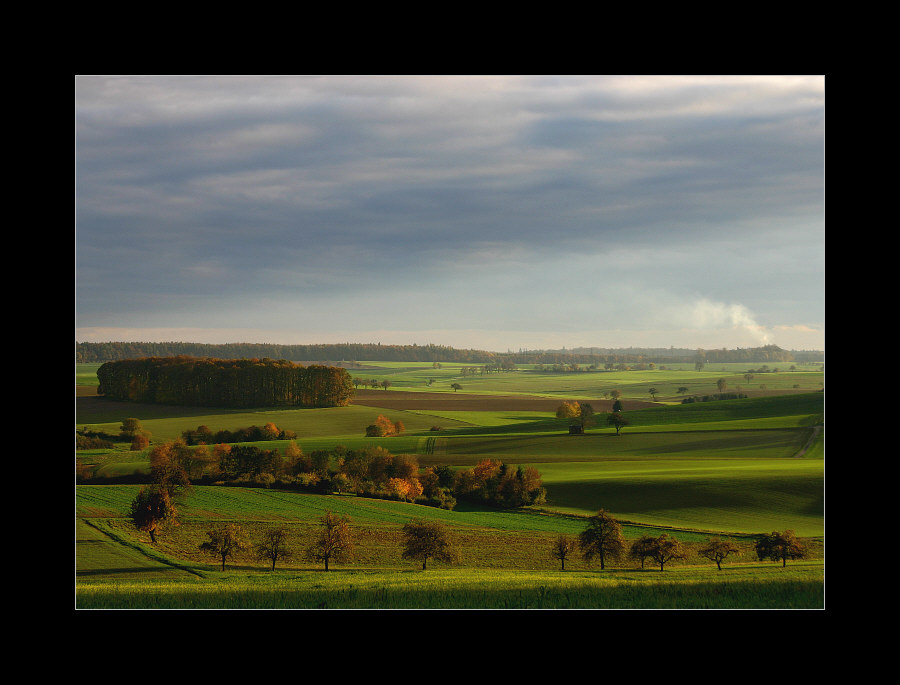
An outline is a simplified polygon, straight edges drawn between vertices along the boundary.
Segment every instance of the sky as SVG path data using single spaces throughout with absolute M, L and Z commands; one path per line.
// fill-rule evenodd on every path
M 80 75 L 75 77 L 75 341 L 431 344 L 496 351 L 597 347 L 745 348 L 768 344 L 797 350 L 825 348 L 825 78 L 821 75 Z

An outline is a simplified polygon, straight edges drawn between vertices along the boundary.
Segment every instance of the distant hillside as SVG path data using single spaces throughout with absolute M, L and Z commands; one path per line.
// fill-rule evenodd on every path
M 500 353 L 435 345 L 392 345 L 347 343 L 343 344 L 287 345 L 251 343 L 208 344 L 184 342 L 101 342 L 97 343 L 76 343 L 76 363 L 102 362 L 151 357 L 190 356 L 223 359 L 283 359 L 293 361 L 327 361 L 336 364 L 353 361 L 394 361 L 455 362 L 471 364 L 495 364 L 501 362 L 508 364 L 561 364 L 652 363 L 661 364 L 691 361 L 703 361 L 709 363 L 736 362 L 807 362 L 824 361 L 824 351 L 786 351 L 774 345 L 755 348 L 704 350 L 680 348 L 577 348 L 570 350 L 523 350 Z

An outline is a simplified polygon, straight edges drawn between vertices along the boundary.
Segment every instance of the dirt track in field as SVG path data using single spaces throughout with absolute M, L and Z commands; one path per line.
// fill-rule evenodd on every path
M 392 390 L 357 390 L 351 404 L 397 410 L 470 411 L 527 411 L 554 412 L 567 397 L 553 398 L 518 396 L 491 396 L 456 393 L 436 393 Z M 590 404 L 596 412 L 606 412 L 611 411 L 613 401 L 609 400 L 591 400 Z M 651 402 L 631 401 L 623 401 L 623 410 L 634 410 L 658 405 Z

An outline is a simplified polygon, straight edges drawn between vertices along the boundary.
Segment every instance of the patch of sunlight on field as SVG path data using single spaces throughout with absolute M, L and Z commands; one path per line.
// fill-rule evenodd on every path
M 819 567 L 739 569 L 720 572 L 705 570 L 668 571 L 664 573 L 636 571 L 624 572 L 521 572 L 430 569 L 426 571 L 295 573 L 256 577 L 225 576 L 191 583 L 166 581 L 86 583 L 78 590 L 78 608 L 174 609 L 302 609 L 472 609 L 727 608 L 822 608 L 824 604 L 823 570 Z
M 821 536 L 824 532 L 824 474 L 821 462 L 802 460 L 748 460 L 728 459 L 694 463 L 678 461 L 536 464 L 548 493 L 547 508 L 558 512 L 585 515 L 604 508 L 623 520 L 649 524 L 707 530 L 754 533 L 791 528 L 802 536 Z

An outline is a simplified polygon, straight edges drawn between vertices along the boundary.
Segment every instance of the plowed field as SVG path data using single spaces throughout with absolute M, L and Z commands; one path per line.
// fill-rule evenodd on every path
M 388 390 L 356 390 L 352 404 L 399 410 L 474 411 L 536 411 L 555 412 L 565 398 L 549 398 L 543 397 L 478 395 L 458 393 L 437 393 Z M 596 412 L 611 412 L 612 400 L 591 400 L 590 403 Z M 623 401 L 623 410 L 634 410 L 658 405 L 651 402 L 631 401 Z

